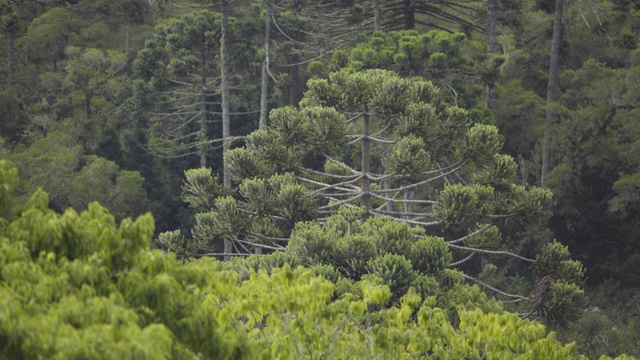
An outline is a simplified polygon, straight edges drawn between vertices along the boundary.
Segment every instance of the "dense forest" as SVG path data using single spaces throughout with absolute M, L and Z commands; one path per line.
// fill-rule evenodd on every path
M 640 109 L 640 4 L 630 0 L 350 0 L 333 2 L 328 0 L 0 0 L 0 85 L 0 359 L 169 358 L 302 358 L 407 359 L 430 358 L 640 358 Z

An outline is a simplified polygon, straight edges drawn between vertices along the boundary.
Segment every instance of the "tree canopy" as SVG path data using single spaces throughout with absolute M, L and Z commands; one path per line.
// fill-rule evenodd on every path
M 86 0 L 0 0 L 0 159 L 15 162 L 19 179 L 3 200 L 5 225 L 18 218 L 34 192 L 46 191 L 52 213 L 61 214 L 71 207 L 81 214 L 96 200 L 113 215 L 115 224 L 151 211 L 155 223 L 151 247 L 174 253 L 177 262 L 200 263 L 237 274 L 239 283 L 248 280 L 252 271 L 280 269 L 288 262 L 294 273 L 299 265 L 334 284 L 334 302 L 344 294 L 361 294 L 361 281 L 391 289 L 388 303 L 371 305 L 377 311 L 399 307 L 410 289 L 442 310 L 455 330 L 459 324 L 458 307 L 470 303 L 490 314 L 514 313 L 557 329 L 562 342 L 576 341 L 580 353 L 592 358 L 622 354 L 640 356 L 638 290 L 639 157 L 638 84 L 640 7 L 632 0 L 557 1 L 553 0 L 318 1 Z M 195 261 L 204 257 L 248 258 L 222 262 Z M 437 254 L 443 262 L 418 261 L 414 252 L 429 260 Z
M 422 297 L 411 289 L 398 305 L 384 310 L 374 310 L 391 299 L 390 287 L 376 284 L 374 279 L 360 281 L 357 293 L 335 299 L 335 284 L 301 267 L 294 270 L 288 265 L 271 271 L 251 271 L 249 278 L 241 281 L 235 272 L 221 269 L 221 263 L 206 259 L 186 264 L 177 261 L 175 256 L 150 249 L 153 224 L 152 215 L 146 214 L 135 220 L 125 219 L 118 225 L 108 211 L 95 203 L 79 214 L 70 208 L 61 214 L 48 209 L 48 196 L 39 190 L 9 218 L 3 218 L 0 227 L 1 296 L 0 325 L 0 357 L 10 359 L 47 357 L 68 359 L 94 357 L 144 359 L 172 358 L 176 359 L 201 358 L 237 359 L 250 358 L 310 358 L 320 356 L 362 358 L 409 358 L 424 356 L 467 358 L 472 356 L 544 358 L 573 356 L 577 347 L 559 343 L 553 334 L 547 335 L 543 326 L 510 314 L 487 314 L 477 309 L 458 309 L 459 326 L 449 325 L 446 312 L 435 306 L 434 297 Z M 16 166 L 5 160 L 0 160 L 0 200 L 4 207 L 18 179 Z

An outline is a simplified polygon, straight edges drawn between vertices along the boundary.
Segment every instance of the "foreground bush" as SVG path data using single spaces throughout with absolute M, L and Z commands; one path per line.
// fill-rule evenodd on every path
M 335 285 L 301 267 L 293 270 L 287 265 L 270 273 L 252 271 L 247 281 L 239 282 L 236 272 L 221 270 L 220 262 L 205 260 L 182 264 L 172 256 L 150 249 L 153 221 L 149 214 L 132 221 L 127 218 L 117 226 L 112 215 L 95 203 L 80 214 L 71 209 L 59 215 L 47 208 L 47 194 L 39 191 L 9 219 L 0 219 L 0 359 L 245 359 L 274 359 L 349 358 L 353 359 L 476 358 L 514 358 L 533 359 L 570 358 L 575 356 L 576 345 L 561 343 L 540 324 L 521 319 L 511 314 L 485 314 L 478 310 L 458 310 L 459 326 L 455 329 L 449 322 L 445 311 L 434 306 L 434 297 L 424 299 L 411 289 L 400 301 L 399 306 L 380 311 L 373 311 L 390 300 L 391 292 L 387 286 L 364 280 L 359 283 L 361 297 L 346 294 L 334 301 Z M 0 204 L 6 205 L 17 175 L 12 164 L 0 160 Z

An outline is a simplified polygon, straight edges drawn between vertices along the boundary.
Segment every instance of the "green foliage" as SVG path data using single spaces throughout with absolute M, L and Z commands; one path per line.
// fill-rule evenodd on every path
M 488 185 L 500 191 L 507 191 L 513 183 L 517 182 L 517 165 L 513 158 L 509 155 L 497 154 L 495 158 L 491 161 L 491 165 L 486 166 L 480 171 L 475 173 L 471 176 L 471 180 L 475 183 L 483 185 Z
M 609 209 L 613 212 L 628 212 L 633 210 L 639 208 L 640 204 L 637 194 L 640 190 L 640 172 L 630 175 L 623 175 L 614 183 L 612 188 L 616 195 L 610 202 Z
M 505 152 L 515 157 L 519 154 L 526 156 L 530 154 L 536 143 L 537 139 L 541 138 L 543 134 L 542 119 L 545 119 L 544 106 L 544 97 L 532 91 L 525 88 L 522 83 L 516 80 L 511 80 L 505 84 L 497 85 L 496 94 L 497 99 L 495 107 L 497 121 L 497 125 L 504 136 L 505 148 Z
M 427 298 L 433 296 L 437 296 L 440 291 L 440 285 L 437 279 L 431 276 L 422 274 L 419 274 L 414 276 L 410 284 L 410 288 L 414 289 L 417 294 L 424 298 Z
M 64 50 L 67 45 L 71 34 L 79 24 L 76 17 L 72 16 L 69 10 L 61 7 L 56 7 L 45 13 L 33 21 L 29 26 L 24 40 L 25 44 L 32 54 L 32 61 L 42 64 L 50 61 L 55 70 L 57 61 L 62 60 Z
M 16 5 L 12 2 L 7 1 L 3 1 L 0 5 L 0 29 L 7 34 L 16 32 L 19 25 L 19 14 L 17 10 Z
M 394 302 L 404 295 L 415 280 L 421 295 L 438 292 L 431 279 L 423 276 L 442 277 L 444 291 L 450 291 L 464 281 L 443 272 L 456 258 L 455 265 L 461 265 L 480 253 L 486 264 L 495 260 L 507 269 L 509 262 L 487 254 L 530 260 L 517 254 L 514 237 L 501 235 L 504 229 L 512 232 L 539 229 L 550 215 L 551 194 L 548 190 L 515 185 L 517 167 L 512 158 L 499 154 L 503 142 L 496 126 L 470 123 L 467 111 L 443 101 L 439 90 L 421 78 L 405 79 L 392 72 L 376 69 L 357 72 L 346 69 L 331 74 L 328 79 L 311 79 L 299 109 L 289 106 L 271 110 L 270 126 L 250 134 L 244 147 L 231 151 L 227 157 L 238 191 L 238 198 L 218 198 L 212 210 L 197 214 L 193 240 L 219 252 L 222 240 L 232 242 L 234 252 L 245 256 L 257 249 L 282 250 L 292 254 L 303 266 L 331 265 L 344 277 L 357 282 L 368 276 L 377 276 L 390 287 Z M 454 290 L 464 295 L 441 296 L 451 314 L 458 305 L 480 297 L 473 292 Z M 471 266 L 465 269 L 469 280 L 473 281 L 476 270 Z M 211 194 L 203 194 L 201 202 L 210 201 Z M 488 311 L 496 307 L 487 305 L 483 308 Z M 522 300 L 521 296 L 501 293 Z M 443 236 L 426 237 L 427 233 Z
M 395 254 L 400 254 L 408 257 L 411 253 L 414 243 L 424 236 L 424 232 L 420 227 L 413 228 L 401 222 L 379 217 L 372 217 L 362 224 L 360 231 L 373 241 L 380 254 L 384 254 L 388 253 Z
M 469 309 L 479 307 L 485 311 L 502 311 L 501 303 L 495 299 L 490 299 L 476 286 L 466 285 L 462 273 L 448 269 L 452 258 L 451 252 L 442 238 L 426 236 L 421 228 L 413 228 L 401 222 L 373 216 L 363 223 L 359 221 L 361 212 L 354 208 L 342 207 L 338 214 L 329 217 L 324 225 L 313 222 L 298 223 L 291 235 L 291 241 L 283 253 L 278 252 L 264 256 L 233 261 L 233 268 L 243 263 L 254 270 L 263 269 L 270 271 L 273 267 L 271 262 L 281 263 L 279 259 L 288 259 L 289 263 L 305 265 L 336 284 L 336 296 L 354 296 L 359 299 L 361 295 L 357 288 L 358 284 L 371 281 L 389 286 L 390 291 L 389 296 L 392 302 L 396 302 L 413 287 L 420 296 L 437 296 L 437 305 L 447 309 L 448 313 L 453 316 L 457 307 L 462 305 Z
M 583 281 L 584 274 L 584 270 L 581 263 L 570 259 L 568 248 L 555 241 L 554 241 L 546 245 L 545 246 L 540 254 L 538 255 L 534 264 L 534 270 L 537 276 L 541 278 L 545 276 L 549 276 L 553 279 L 563 279 L 569 282 L 579 283 Z
M 38 191 L 11 220 L 0 226 L 0 293 L 0 337 L 6 340 L 0 347 L 0 358 L 62 358 L 69 359 L 93 357 L 149 359 L 164 358 L 189 359 L 204 358 L 229 359 L 327 356 L 357 358 L 410 358 L 432 354 L 442 357 L 468 358 L 472 356 L 503 357 L 530 354 L 536 358 L 568 358 L 575 355 L 575 344 L 563 345 L 556 340 L 554 333 L 547 335 L 543 326 L 509 314 L 485 313 L 481 310 L 464 310 L 478 305 L 491 311 L 500 311 L 477 288 L 456 284 L 446 292 L 447 302 L 462 305 L 456 310 L 459 326 L 452 327 L 445 310 L 434 306 L 435 297 L 423 297 L 411 289 L 401 299 L 399 305 L 379 310 L 393 295 L 386 283 L 401 287 L 411 271 L 411 262 L 402 256 L 388 253 L 366 264 L 380 277 L 367 274 L 358 285 L 361 296 L 344 292 L 340 299 L 333 298 L 338 287 L 313 273 L 338 278 L 338 273 L 328 267 L 316 267 L 314 271 L 282 264 L 296 258 L 280 253 L 244 262 L 227 262 L 224 267 L 236 267 L 240 273 L 223 269 L 223 264 L 205 259 L 183 264 L 172 255 L 150 250 L 153 220 L 149 213 L 135 220 L 125 219 L 117 226 L 114 217 L 96 203 L 80 214 L 71 209 L 60 215 L 47 208 L 47 194 Z M 421 293 L 430 293 L 438 283 L 423 277 L 415 282 Z M 246 280 L 237 282 L 252 261 Z M 7 162 L 1 162 L 2 170 L 11 168 Z M 261 268 L 271 266 L 270 274 Z
M 521 320 L 511 314 L 487 315 L 478 310 L 459 310 L 460 330 L 455 329 L 449 324 L 446 314 L 440 309 L 432 306 L 433 298 L 421 303 L 421 296 L 412 291 L 403 298 L 400 306 L 376 313 L 368 313 L 366 305 L 385 304 L 390 295 L 387 287 L 378 285 L 373 279 L 362 282 L 363 300 L 352 300 L 342 299 L 330 301 L 334 286 L 324 280 L 315 279 L 310 272 L 300 268 L 296 270 L 285 267 L 274 271 L 270 277 L 264 272 L 253 273 L 250 279 L 237 288 L 226 288 L 224 293 L 229 300 L 221 303 L 220 317 L 233 327 L 246 334 L 250 353 L 254 358 L 267 358 L 297 356 L 305 358 L 315 356 L 369 358 L 374 355 L 384 358 L 408 358 L 433 354 L 442 357 L 449 355 L 458 358 L 468 358 L 473 354 L 499 357 L 530 352 L 543 357 L 556 356 L 560 358 L 573 356 L 576 345 L 560 346 L 554 335 L 545 338 L 545 330 L 541 325 Z M 265 288 L 270 288 L 270 296 L 254 297 L 255 292 Z M 375 318 L 377 326 L 366 324 Z M 209 292 L 208 298 L 215 299 L 214 294 Z
M 318 209 L 333 212 L 333 208 L 345 203 L 364 206 L 369 214 L 388 214 L 411 222 L 420 214 L 411 211 L 413 204 L 435 204 L 424 216 L 435 218 L 435 222 L 420 221 L 411 223 L 421 225 L 461 226 L 477 223 L 480 217 L 504 209 L 491 201 L 523 197 L 517 203 L 528 207 L 528 216 L 548 216 L 546 193 L 537 189 L 523 190 L 514 188 L 516 165 L 509 157 L 497 155 L 503 142 L 495 127 L 488 125 L 470 126 L 466 110 L 442 102 L 440 92 L 433 84 L 418 78 L 406 80 L 389 71 L 373 70 L 358 72 L 344 70 L 330 75 L 329 79 L 311 79 L 308 84 L 309 90 L 302 101 L 300 111 L 290 106 L 273 110 L 270 117 L 271 127 L 249 134 L 245 147 L 231 151 L 227 157 L 235 181 L 242 181 L 240 188 L 255 187 L 256 177 L 264 179 L 273 174 L 292 172 L 305 184 L 309 194 L 318 200 Z M 261 190 L 247 202 L 253 212 L 266 213 L 263 209 L 279 204 L 282 209 L 287 209 Z M 448 183 L 457 183 L 447 175 L 461 176 L 464 164 L 465 176 L 482 185 L 464 186 L 459 184 L 441 191 L 437 201 L 433 200 L 441 184 L 436 181 L 444 177 Z M 359 200 L 365 196 L 372 198 L 377 209 L 373 210 Z M 361 177 L 367 177 L 373 195 L 363 194 L 365 184 Z M 520 215 L 510 209 L 505 209 L 504 217 Z M 438 170 L 445 165 L 452 172 L 441 175 Z M 398 204 L 408 214 L 404 217 L 397 212 Z M 304 187 L 300 187 L 298 197 L 302 197 Z M 387 210 L 380 210 L 385 202 Z M 376 136 L 363 135 L 365 131 Z
M 461 150 L 463 158 L 481 168 L 493 163 L 498 151 L 502 148 L 502 142 L 498 133 L 498 129 L 493 126 L 480 124 L 470 128 L 464 140 L 464 144 Z
M 457 184 L 446 187 L 438 196 L 438 202 L 435 207 L 434 211 L 436 218 L 443 222 L 448 227 L 457 227 L 463 225 L 476 223 L 486 204 L 483 200 L 491 189 L 482 187 L 465 186 L 461 184 Z
M 316 103 L 331 111 L 288 112 L 281 131 L 250 135 L 246 147 L 232 150 L 228 156 L 237 184 L 247 183 L 246 193 L 235 192 L 236 207 L 228 206 L 225 219 L 250 218 L 236 237 L 260 244 L 275 245 L 264 236 L 280 238 L 274 247 L 283 247 L 295 221 L 328 216 L 326 206 L 344 199 L 322 197 L 346 181 L 310 172 L 314 171 L 346 177 L 360 170 L 361 143 L 348 144 L 362 131 L 361 119 L 345 123 L 363 109 L 346 105 L 361 104 L 370 96 L 372 133 L 378 133 L 393 119 L 383 135 L 393 142 L 371 148 L 371 178 L 402 173 L 403 179 L 372 181 L 371 190 L 397 200 L 438 201 L 448 182 L 470 187 L 451 193 L 445 204 L 393 204 L 382 208 L 384 199 L 372 199 L 373 208 L 389 216 L 409 221 L 408 213 L 420 214 L 422 223 L 434 223 L 434 214 L 451 221 L 451 227 L 442 223 L 426 226 L 426 233 L 440 235 L 429 246 L 416 236 L 389 236 L 389 252 L 410 250 L 407 258 L 416 272 L 418 259 L 412 252 L 432 253 L 421 267 L 446 288 L 463 281 L 447 267 L 472 251 L 457 249 L 447 255 L 447 242 L 490 227 L 457 245 L 478 249 L 515 252 L 530 258 L 554 235 L 586 264 L 591 284 L 612 276 L 628 285 L 637 283 L 638 176 L 640 153 L 638 143 L 638 52 L 633 30 L 638 28 L 638 5 L 626 0 L 565 3 L 559 106 L 561 117 L 553 130 L 554 167 L 548 182 L 555 195 L 531 186 L 539 180 L 538 142 L 544 119 L 548 54 L 553 1 L 518 2 L 509 0 L 498 3 L 499 56 L 486 56 L 484 37 L 463 21 L 453 29 L 447 21 L 423 14 L 425 7 L 442 9 L 441 4 L 415 2 L 416 30 L 393 32 L 386 27 L 403 26 L 400 2 L 383 3 L 383 28 L 350 50 L 346 46 L 328 56 L 328 63 L 310 62 L 306 73 L 278 65 L 312 59 L 300 50 L 316 31 L 317 21 L 308 2 L 282 3 L 286 11 L 274 14 L 277 25 L 295 41 L 273 34 L 271 71 L 280 82 L 270 88 L 269 108 L 283 106 L 296 78 L 326 77 L 345 67 L 353 71 L 376 68 L 393 70 L 410 81 L 381 81 L 370 87 L 364 77 L 334 85 L 329 79 L 310 83 Z M 3 157 L 17 162 L 20 177 L 13 209 L 6 200 L 4 217 L 32 206 L 42 208 L 46 198 L 37 195 L 28 206 L 21 206 L 39 186 L 49 192 L 51 207 L 60 212 L 68 206 L 84 207 L 96 198 L 120 220 L 152 208 L 161 227 L 188 229 L 190 212 L 179 204 L 179 173 L 198 164 L 190 159 L 161 162 L 142 155 L 139 144 L 149 148 L 182 147 L 187 143 L 163 138 L 176 127 L 153 127 L 146 123 L 169 109 L 165 101 L 187 111 L 173 120 L 188 121 L 198 110 L 194 96 L 159 96 L 160 91 L 197 92 L 203 68 L 208 74 L 207 123 L 216 122 L 217 102 L 217 14 L 197 11 L 189 15 L 163 1 L 47 1 L 2 1 L 0 23 L 4 42 L 0 118 Z M 232 23 L 233 80 L 234 135 L 255 128 L 251 111 L 257 109 L 256 79 L 262 55 L 255 49 L 265 18 L 242 3 L 230 6 L 237 17 Z M 368 214 L 359 208 L 322 220 L 351 236 L 337 236 L 332 255 L 347 276 L 366 276 L 359 254 L 367 260 L 386 232 L 361 229 Z M 460 267 L 471 276 L 496 264 L 497 273 L 486 282 L 529 291 L 522 261 L 510 262 L 484 252 Z M 632 348 L 633 325 L 607 322 L 593 312 L 591 321 L 607 329 L 577 340 L 582 347 L 595 342 L 611 356 Z M 193 189 L 190 200 L 203 214 L 215 209 L 216 180 L 209 173 L 198 178 L 202 183 L 185 182 L 185 194 Z M 219 130 L 211 126 L 202 134 L 193 122 L 175 132 L 181 136 L 193 134 L 193 150 L 206 150 L 215 174 L 222 159 L 208 141 L 219 136 Z M 157 238 L 165 249 L 186 250 L 178 255 L 183 260 L 197 252 L 198 243 L 173 231 Z M 366 32 L 372 27 L 370 4 L 348 4 L 337 9 Z M 469 124 L 495 122 L 509 157 L 494 153 L 495 137 L 484 131 L 470 137 Z M 423 172 L 432 171 L 439 176 L 463 159 L 465 166 L 415 190 L 383 193 L 388 187 L 399 187 L 429 179 Z M 552 263 L 569 261 L 559 250 L 540 258 L 539 266 L 554 274 L 581 270 Z M 486 2 L 477 2 L 464 9 L 476 25 L 484 27 Z M 288 172 L 296 175 L 285 191 L 273 190 L 267 178 Z M 413 282 L 421 295 L 434 295 L 433 280 L 420 273 Z M 303 50 L 329 53 L 334 36 L 324 35 Z M 192 45 L 206 37 L 209 66 L 202 68 Z M 495 87 L 494 115 L 485 105 L 485 87 Z M 340 277 L 341 294 L 355 291 L 355 282 Z M 15 40 L 14 79 L 9 80 L 11 38 Z M 190 88 L 167 83 L 168 79 L 193 82 Z M 468 217 L 445 214 L 458 206 Z M 431 25 L 455 31 L 422 32 Z M 308 180 L 334 186 L 323 191 Z M 474 205 L 468 209 L 454 201 L 467 199 Z M 261 210 L 261 216 L 247 215 L 248 208 Z M 292 146 L 282 147 L 277 137 L 290 141 Z M 323 158 L 323 152 L 349 168 Z M 285 252 L 281 260 L 252 260 L 284 264 Z M 334 5 L 320 4 L 324 11 L 334 11 Z M 555 234 L 544 236 L 547 222 Z M 164 202 L 148 203 L 143 187 L 152 199 Z M 610 317 L 607 303 L 598 307 Z M 606 352 L 589 350 L 594 358 Z M 332 119 L 331 109 L 343 114 Z M 562 284 L 574 295 L 579 290 Z M 302 55 L 296 59 L 288 54 L 298 51 Z M 73 342 L 92 342 L 90 336 Z M 77 357 L 97 357 L 92 352 Z M 352 314 L 361 313 L 357 304 Z
M 369 260 L 366 265 L 367 271 L 371 274 L 378 276 L 383 280 L 385 285 L 389 286 L 391 292 L 397 296 L 406 292 L 410 284 L 413 273 L 413 269 L 410 261 L 401 255 L 388 253 L 374 259 Z
M 9 204 L 10 196 L 14 189 L 18 183 L 18 169 L 13 163 L 3 159 L 0 162 L 0 178 L 2 182 L 0 185 L 0 212 L 5 210 Z
M 297 258 L 301 260 L 303 265 L 319 263 L 330 263 L 333 256 L 333 249 L 337 242 L 337 237 L 341 234 L 334 231 L 323 231 L 323 227 L 316 223 L 311 222 L 297 224 L 293 232 L 289 243 L 287 247 L 287 252 L 291 253 Z
M 447 56 L 446 67 L 450 69 L 459 66 L 471 67 L 473 63 L 461 55 L 461 50 L 466 37 L 459 33 L 451 34 L 444 31 L 435 30 L 424 34 L 420 34 L 414 31 L 401 31 L 385 33 L 379 32 L 373 34 L 368 43 L 358 44 L 350 53 L 351 67 L 361 63 L 362 69 L 372 68 L 391 69 L 398 71 L 403 75 L 411 74 L 416 75 L 425 75 L 427 71 L 433 71 L 429 65 L 434 54 L 442 57 Z M 442 68 L 437 75 L 444 75 Z M 425 64 L 419 60 L 429 59 Z M 334 55 L 335 62 L 340 55 Z
M 550 324 L 555 328 L 567 328 L 569 324 L 577 321 L 581 317 L 585 302 L 585 291 L 574 283 L 568 283 L 565 281 L 556 281 L 553 285 L 552 296 L 544 300 L 543 304 L 538 311 L 545 319 Z
M 173 231 L 168 231 L 159 233 L 155 241 L 156 245 L 160 248 L 175 253 L 177 258 L 183 259 L 183 260 L 191 256 L 199 250 L 199 244 L 186 238 L 182 235 L 180 230 Z
M 490 298 L 476 285 L 471 286 L 460 283 L 454 285 L 446 291 L 441 291 L 438 295 L 438 303 L 442 305 L 443 308 L 448 310 L 448 314 L 451 316 L 456 316 L 456 309 L 463 308 L 468 310 L 479 309 L 484 312 L 491 313 L 503 313 L 503 304 L 494 298 Z
M 500 69 L 505 60 L 505 56 L 499 55 L 484 61 L 484 54 L 476 50 L 483 45 L 460 32 L 449 32 L 438 29 L 422 33 L 417 31 L 401 31 L 375 32 L 367 39 L 359 43 L 351 50 L 335 51 L 326 69 L 341 69 L 346 68 L 358 71 L 369 69 L 382 69 L 394 71 L 406 78 L 421 77 L 432 81 L 443 90 L 448 98 L 469 109 L 486 109 L 483 98 L 485 86 L 494 87 L 500 75 Z M 328 76 L 327 70 L 321 71 L 319 66 L 315 66 L 311 75 L 318 76 Z M 478 74 L 478 76 L 466 76 L 469 74 Z
M 214 127 L 210 124 L 218 121 L 214 116 L 221 111 L 220 104 L 221 91 L 219 81 L 221 68 L 219 59 L 222 18 L 220 14 L 203 7 L 195 11 L 186 13 L 182 16 L 157 23 L 153 32 L 153 38 L 148 40 L 132 62 L 132 82 L 129 96 L 123 108 L 125 117 L 137 124 L 137 128 L 145 133 L 146 137 L 142 144 L 149 152 L 164 158 L 199 157 L 201 167 L 211 166 L 213 158 L 221 156 L 215 149 L 222 132 L 218 126 Z M 228 46 L 230 70 L 236 75 L 230 78 L 230 86 L 235 86 L 259 66 L 254 51 L 251 47 L 252 33 L 256 33 L 256 24 L 249 21 L 230 18 L 228 26 L 228 41 L 234 46 Z M 247 94 L 233 94 L 229 102 L 233 112 L 249 112 L 246 106 L 255 104 L 254 92 Z M 246 131 L 241 129 L 246 125 L 236 124 L 233 128 L 234 135 Z M 246 122 L 248 117 L 242 116 L 237 122 Z
M 297 267 L 301 262 L 293 254 L 285 252 L 275 252 L 265 256 L 259 256 L 249 257 L 245 259 L 239 258 L 233 258 L 231 261 L 221 264 L 221 267 L 231 270 L 238 274 L 238 281 L 244 281 L 250 278 L 251 274 L 260 270 L 265 271 L 270 274 L 273 270 L 281 268 L 286 265 Z M 310 267 L 317 275 L 322 276 L 333 273 L 326 269 L 319 269 L 319 267 Z M 330 277 L 324 277 L 328 279 Z
M 142 115 L 142 119 L 136 119 L 135 113 L 132 120 L 140 122 L 139 126 L 148 132 L 149 142 L 148 147 L 151 152 L 167 157 L 174 157 L 194 153 L 200 154 L 204 161 L 201 166 L 206 166 L 206 154 L 209 150 L 212 132 L 206 122 L 212 120 L 207 109 L 207 97 L 212 97 L 215 87 L 211 80 L 219 75 L 219 71 L 215 65 L 213 52 L 219 47 L 220 29 L 220 15 L 209 11 L 202 10 L 177 19 L 171 19 L 164 24 L 156 26 L 153 40 L 148 40 L 131 65 L 138 84 L 132 92 L 131 104 L 135 111 L 159 115 L 149 116 Z M 184 114 L 193 114 L 197 113 L 184 118 Z M 200 121 L 194 122 L 195 117 Z M 199 123 L 199 127 L 193 126 Z
M 554 241 L 545 246 L 534 262 L 533 266 L 536 277 L 539 279 L 537 298 L 540 307 L 540 311 L 545 317 L 547 321 L 555 327 L 566 328 L 569 324 L 577 320 L 584 306 L 585 301 L 584 290 L 579 286 L 584 280 L 584 270 L 581 263 L 570 259 L 568 248 Z
M 504 55 L 494 55 L 484 63 L 479 72 L 482 80 L 485 85 L 492 88 L 495 86 L 499 79 L 500 73 L 500 67 L 505 63 L 506 59 Z
M 16 163 L 22 180 L 17 190 L 20 202 L 24 202 L 36 189 L 41 188 L 51 194 L 51 206 L 60 211 L 68 207 L 85 208 L 93 201 L 98 201 L 111 210 L 118 220 L 143 213 L 148 206 L 147 194 L 143 188 L 143 179 L 137 171 L 122 170 L 113 162 L 97 156 L 83 156 L 83 148 L 70 132 L 76 130 L 70 120 L 54 125 L 45 138 L 35 141 L 29 148 L 19 147 L 7 156 Z
M 47 195 L 41 191 L 36 193 L 14 218 L 0 228 L 0 261 L 3 270 L 0 276 L 3 308 L 0 323 L 0 335 L 4 340 L 0 350 L 2 358 L 59 358 L 76 359 L 92 357 L 157 359 L 162 358 L 229 357 L 238 347 L 220 336 L 216 323 L 205 310 L 200 309 L 198 298 L 190 289 L 191 284 L 203 284 L 192 270 L 178 268 L 175 259 L 149 249 L 153 228 L 153 219 L 149 213 L 135 220 L 125 219 L 117 226 L 114 217 L 96 203 L 92 203 L 86 211 L 77 214 L 72 208 L 59 215 L 47 208 Z M 206 338 L 220 338 L 213 342 L 201 342 Z
M 637 334 L 640 328 L 638 314 L 640 310 L 637 289 L 622 288 L 619 281 L 610 280 L 601 283 L 590 291 L 589 303 L 586 309 L 578 321 L 570 326 L 568 330 L 561 332 L 561 339 L 571 339 L 577 343 L 581 351 L 590 358 L 608 358 L 623 354 L 620 358 L 624 358 L 624 355 L 637 358 L 640 356 L 640 345 L 637 340 Z
M 368 272 L 368 262 L 378 255 L 378 250 L 374 242 L 370 241 L 369 237 L 365 235 L 348 235 L 339 239 L 333 250 L 333 256 L 330 262 L 347 277 L 358 281 L 362 276 Z
M 233 238 L 245 231 L 250 225 L 249 219 L 239 211 L 236 200 L 229 196 L 216 199 L 214 206 L 214 210 L 204 213 L 200 213 L 196 214 L 196 224 L 193 230 L 193 234 L 194 240 L 207 248 L 212 248 L 217 250 L 221 250 L 221 240 Z
M 144 212 L 148 203 L 146 193 L 142 187 L 144 180 L 137 171 L 120 170 L 116 164 L 105 159 L 94 156 L 85 158 L 86 164 L 74 178 L 70 185 L 69 206 L 76 208 L 84 208 L 93 201 L 97 201 L 109 208 L 117 220 Z
M 197 211 L 203 211 L 209 209 L 214 206 L 215 199 L 220 196 L 227 195 L 228 190 L 223 188 L 219 183 L 217 176 L 211 176 L 211 168 L 198 168 L 198 169 L 185 170 L 185 179 L 182 188 L 182 199 L 193 209 Z
M 393 144 L 387 150 L 387 155 L 382 159 L 386 172 L 391 173 L 411 176 L 420 173 L 421 171 L 428 170 L 432 167 L 430 163 L 429 155 L 425 149 L 425 145 L 422 139 L 408 136 Z
M 446 244 L 442 238 L 431 236 L 427 236 L 414 242 L 413 243 L 411 249 L 407 252 L 407 256 L 411 261 L 415 270 L 425 274 L 436 275 L 450 266 L 452 256 Z

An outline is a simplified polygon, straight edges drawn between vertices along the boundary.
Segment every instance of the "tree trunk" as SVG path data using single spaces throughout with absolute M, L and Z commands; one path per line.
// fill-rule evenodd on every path
M 488 20 L 488 35 L 487 54 L 495 54 L 497 51 L 497 0 L 488 0 L 487 12 Z
M 488 29 L 487 56 L 488 60 L 490 60 L 491 56 L 497 52 L 497 11 L 496 6 L 497 0 L 488 0 L 487 12 L 488 22 Z M 487 96 L 486 104 L 489 109 L 494 109 L 494 87 L 487 85 L 486 90 L 486 98 Z
M 223 185 L 229 187 L 231 186 L 230 172 L 227 160 L 224 156 L 229 149 L 230 125 L 229 92 L 229 77 L 228 54 L 228 18 L 229 14 L 228 7 L 228 0 L 221 0 L 221 46 L 220 50 L 221 64 L 221 91 L 222 97 L 221 101 L 222 113 L 223 141 Z M 224 239 L 224 253 L 228 254 L 232 252 L 232 245 L 230 240 Z M 224 260 L 226 261 L 230 260 L 231 256 L 225 255 Z
M 224 261 L 230 261 L 232 256 L 230 255 L 225 255 L 227 254 L 231 254 L 233 253 L 233 249 L 231 240 L 225 239 L 224 242 L 224 249 L 223 253 L 225 254 L 224 257 Z
M 390 190 L 393 186 L 393 178 L 390 178 L 385 181 L 384 182 L 384 186 L 383 184 L 385 190 Z M 386 201 L 386 210 L 390 212 L 394 210 L 394 203 L 390 201 Z M 387 146 L 385 143 L 381 143 L 381 152 L 383 156 L 387 156 Z M 391 193 L 385 193 L 390 196 Z
M 9 70 L 9 76 L 11 81 L 13 81 L 15 73 L 15 34 L 12 30 L 7 33 L 8 46 L 8 50 Z
M 206 95 L 206 56 L 204 50 L 201 55 L 201 68 L 202 72 L 201 74 L 200 107 L 200 135 L 197 139 L 201 142 L 206 141 L 207 128 L 206 124 L 207 118 Z M 200 154 L 200 167 L 204 169 L 207 165 L 206 144 L 202 143 L 198 145 Z
M 405 30 L 411 30 L 415 29 L 415 0 L 404 0 L 404 26 Z
M 130 33 L 130 25 L 128 24 L 126 25 L 125 26 L 125 54 L 129 54 Z
M 228 17 L 229 13 L 228 8 L 228 0 L 221 0 L 221 13 L 222 17 L 221 26 L 221 46 L 220 50 L 221 64 L 221 105 L 222 109 L 223 163 L 223 184 L 226 186 L 231 186 L 230 173 L 228 163 L 224 156 L 229 149 L 230 145 L 229 141 L 230 133 L 229 85 L 228 44 Z
M 414 205 L 412 202 L 408 202 L 403 205 L 404 211 L 407 215 L 404 217 L 408 220 L 409 220 L 413 217 L 409 214 L 414 212 Z M 413 201 L 415 199 L 415 195 L 416 191 L 414 187 L 405 191 L 405 200 Z
M 496 10 L 497 0 L 488 0 L 487 7 L 487 18 L 488 22 L 487 37 L 487 61 L 490 61 L 492 56 L 497 52 L 497 8 Z M 494 111 L 494 87 L 491 85 L 486 85 L 486 107 Z M 484 272 L 485 266 L 489 263 L 487 257 L 483 253 L 480 260 L 481 268 Z
M 375 27 L 375 31 L 380 31 L 381 29 L 381 15 L 380 0 L 374 0 L 374 9 Z
M 290 79 L 289 98 L 289 104 L 297 107 L 302 97 L 302 88 L 300 82 L 300 66 L 299 64 L 301 60 L 299 54 L 295 53 L 289 56 L 290 67 L 289 70 Z
M 268 106 L 269 62 L 270 50 L 269 52 L 271 25 L 271 0 L 265 0 L 266 6 L 266 15 L 264 41 L 264 59 L 262 63 L 261 95 L 259 129 L 265 129 L 267 125 Z
M 546 188 L 547 177 L 550 170 L 551 144 L 552 130 L 554 122 L 557 117 L 557 110 L 553 107 L 557 100 L 557 87 L 559 60 L 560 46 L 562 32 L 563 0 L 556 0 L 556 4 L 555 17 L 553 27 L 553 34 L 549 72 L 546 115 L 543 150 L 543 157 L 541 179 L 541 186 Z
M 364 195 L 362 197 L 362 204 L 365 208 L 367 212 L 366 217 L 370 216 L 371 209 L 371 197 L 370 190 L 371 192 L 370 175 L 370 153 L 371 141 L 369 137 L 370 127 L 370 117 L 367 113 L 368 110 L 365 107 L 365 112 L 363 116 L 363 133 L 361 158 L 361 167 L 363 175 L 361 182 L 361 190 Z
M 92 115 L 91 100 L 92 102 L 93 91 L 91 90 L 85 90 L 85 105 L 87 118 L 90 118 Z

